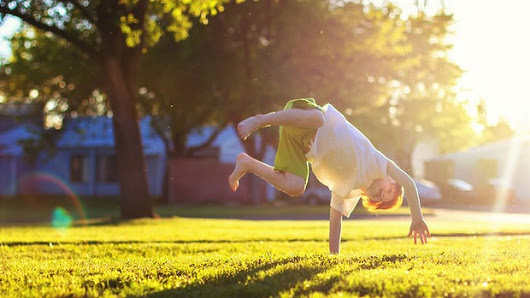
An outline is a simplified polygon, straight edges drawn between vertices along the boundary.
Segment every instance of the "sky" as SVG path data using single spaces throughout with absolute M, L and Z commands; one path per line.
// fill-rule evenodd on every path
M 453 50 L 451 54 L 452 59 L 466 72 L 462 78 L 461 83 L 463 87 L 470 90 L 461 96 L 485 100 L 489 112 L 493 118 L 502 116 L 519 130 L 525 132 L 530 132 L 530 93 L 528 89 L 530 76 L 528 74 L 530 67 L 530 19 L 527 14 L 530 9 L 530 1 L 524 0 L 505 0 L 501 1 L 485 0 L 446 0 L 447 8 L 453 11 L 456 22 L 454 29 L 455 33 Z
M 530 93 L 527 89 L 530 66 L 530 21 L 527 14 L 530 9 L 530 1 L 524 0 L 418 0 L 392 0 L 407 13 L 416 13 L 416 2 L 425 3 L 425 11 L 429 13 L 436 12 L 443 6 L 446 12 L 453 14 L 454 22 L 451 31 L 453 48 L 449 54 L 449 58 L 462 68 L 464 72 L 459 84 L 459 98 L 476 103 L 481 100 L 485 102 L 489 120 L 493 124 L 501 117 L 510 123 L 514 129 L 521 133 L 530 133 Z
M 19 26 L 19 22 L 15 19 L 13 18 L 9 18 L 5 20 L 5 21 L 0 27 L 0 57 L 5 58 L 3 57 L 7 57 L 10 53 L 10 49 L 9 51 L 10 46 L 8 40 L 6 39 L 13 34 L 17 30 Z
M 415 2 L 426 3 L 425 10 L 430 13 L 439 10 L 442 4 L 446 11 L 454 15 L 455 23 L 452 28 L 452 42 L 454 46 L 449 57 L 465 71 L 459 86 L 463 91 L 458 95 L 462 99 L 466 99 L 476 102 L 480 100 L 485 101 L 490 121 L 495 122 L 499 117 L 503 117 L 516 129 L 520 132 L 530 132 L 530 93 L 527 89 L 530 84 L 529 79 L 530 59 L 530 19 L 527 14 L 530 9 L 530 1 L 524 0 L 392 0 L 407 13 L 414 13 L 416 9 Z M 9 53 L 9 44 L 3 39 L 17 30 L 18 26 L 17 21 L 9 20 L 0 28 L 0 57 L 6 57 Z M 373 0 L 374 4 L 385 0 Z

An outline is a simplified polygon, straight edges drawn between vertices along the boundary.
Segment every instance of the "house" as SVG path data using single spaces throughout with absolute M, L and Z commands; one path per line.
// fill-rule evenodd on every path
M 426 177 L 425 168 L 425 162 L 439 156 L 439 144 L 436 138 L 425 138 L 416 144 L 413 149 L 411 155 L 411 173 L 413 177 L 419 179 L 423 179 Z
M 39 103 L 40 104 L 14 103 L 2 103 L 0 106 L 0 133 L 10 129 L 14 128 L 22 123 L 29 124 L 40 125 L 42 126 L 43 119 L 42 115 L 43 105 Z
M 228 188 L 227 178 L 234 168 L 235 161 L 238 154 L 246 150 L 232 125 L 228 125 L 222 130 L 209 147 L 210 151 L 214 151 L 216 154 L 215 158 L 176 159 L 170 161 L 171 168 L 169 177 L 171 184 L 169 191 L 169 201 L 173 203 L 218 203 L 237 202 L 242 203 L 249 202 L 248 189 L 248 177 L 243 178 L 240 182 L 240 186 L 237 192 L 233 192 Z M 188 135 L 187 146 L 190 147 L 202 144 L 212 134 L 215 129 L 212 125 L 195 129 Z M 276 191 L 270 184 L 263 184 L 266 200 L 273 200 L 276 196 Z M 264 156 L 264 162 L 272 164 L 274 160 L 275 151 L 271 146 L 267 146 Z M 259 136 L 253 140 L 257 142 L 261 141 Z
M 458 152 L 442 155 L 429 160 L 425 164 L 425 170 L 426 178 L 434 182 L 445 181 L 450 178 L 462 179 L 475 186 L 480 186 L 485 185 L 494 181 L 514 190 L 515 199 L 526 204 L 530 204 L 530 183 L 528 183 L 528 177 L 530 177 L 530 135 L 525 136 L 518 136 L 508 139 L 475 147 L 465 151 Z
M 58 135 L 53 152 L 41 151 L 33 163 L 28 160 L 21 142 L 29 140 L 37 140 L 43 131 L 42 127 L 34 123 L 18 124 L 0 132 L 0 197 L 11 197 L 34 194 L 45 195 L 62 195 L 68 192 L 84 197 L 111 197 L 119 195 L 119 186 L 117 174 L 112 121 L 111 117 L 78 117 L 66 119 L 63 124 L 62 132 Z M 242 181 L 240 190 L 235 193 L 230 191 L 227 185 L 227 177 L 233 169 L 236 157 L 244 148 L 237 134 L 231 125 L 224 128 L 203 155 L 198 158 L 170 160 L 167 159 L 163 141 L 150 125 L 151 117 L 146 117 L 139 122 L 142 138 L 150 195 L 157 198 L 163 194 L 166 165 L 170 164 L 169 187 L 170 201 L 191 203 L 216 201 L 220 202 L 235 201 L 244 202 L 248 200 L 247 183 Z M 194 146 L 202 143 L 209 137 L 215 128 L 210 126 L 193 130 L 188 136 L 187 146 Z M 265 162 L 272 163 L 274 157 L 274 150 L 268 146 Z M 275 190 L 269 185 L 266 190 L 268 200 L 275 198 Z
M 40 152 L 33 161 L 28 160 L 21 142 L 29 140 L 37 140 L 43 129 L 39 126 L 31 123 L 18 125 L 0 133 L 0 196 L 11 197 L 15 196 L 36 194 L 45 195 L 63 195 L 67 191 L 83 197 L 97 197 L 118 196 L 119 192 L 112 122 L 112 117 L 78 117 L 66 119 L 61 133 L 56 141 L 54 150 Z M 150 195 L 155 196 L 160 196 L 162 192 L 162 182 L 166 160 L 163 142 L 149 124 L 149 118 L 140 120 L 140 124 Z

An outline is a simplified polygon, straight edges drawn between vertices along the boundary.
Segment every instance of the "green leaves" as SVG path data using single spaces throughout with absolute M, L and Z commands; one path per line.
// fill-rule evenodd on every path
M 192 26 L 192 20 L 189 18 L 198 18 L 200 23 L 205 25 L 208 24 L 208 16 L 214 16 L 224 11 L 223 3 L 229 3 L 231 0 L 185 0 L 181 1 L 169 0 L 160 1 L 161 4 L 159 12 L 153 11 L 156 18 L 164 19 L 164 15 L 169 15 L 170 17 L 166 18 L 167 24 L 165 28 L 168 32 L 172 33 L 176 41 L 185 40 L 188 36 L 188 32 Z
M 135 18 L 133 14 L 129 14 L 126 16 L 120 16 L 120 26 L 121 32 L 125 35 L 126 39 L 126 43 L 128 47 L 135 47 L 140 45 L 141 39 L 142 33 L 143 35 L 142 29 L 134 29 L 130 26 L 133 25 L 138 26 L 139 21 Z

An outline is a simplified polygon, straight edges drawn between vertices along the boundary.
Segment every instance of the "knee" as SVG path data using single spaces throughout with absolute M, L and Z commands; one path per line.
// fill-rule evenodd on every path
M 293 197 L 298 197 L 302 195 L 305 191 L 305 183 L 303 180 L 302 183 L 293 183 L 289 189 L 287 193 L 289 195 Z

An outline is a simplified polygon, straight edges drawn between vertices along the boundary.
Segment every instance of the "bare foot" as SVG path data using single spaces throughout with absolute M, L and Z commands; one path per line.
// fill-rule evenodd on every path
M 261 127 L 260 120 L 259 122 L 260 115 L 255 115 L 257 116 L 250 117 L 240 122 L 237 126 L 238 133 L 240 137 L 244 140 L 245 140 L 249 137 L 248 136 Z
M 246 160 L 249 156 L 245 153 L 241 153 L 237 156 L 236 161 L 236 163 L 235 167 L 233 171 L 228 178 L 229 185 L 232 191 L 236 191 L 239 186 L 239 180 L 245 175 L 247 171 L 246 166 Z

